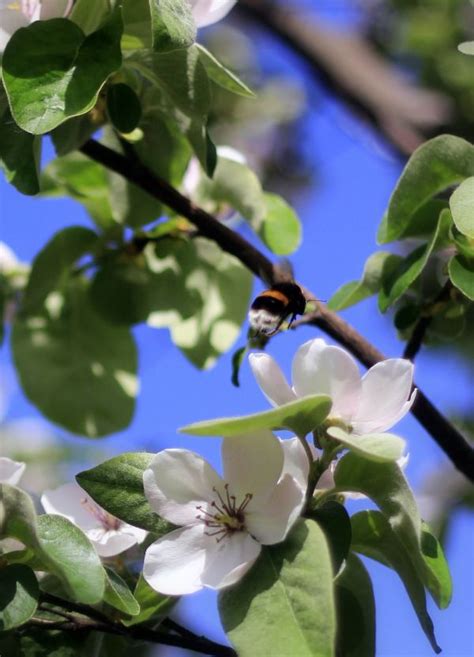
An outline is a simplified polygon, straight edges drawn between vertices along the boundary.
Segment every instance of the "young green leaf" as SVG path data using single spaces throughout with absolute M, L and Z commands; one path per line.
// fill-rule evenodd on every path
M 331 406 L 331 399 L 326 395 L 313 395 L 298 399 L 270 410 L 245 416 L 238 417 L 222 418 L 196 423 L 180 428 L 180 432 L 192 435 L 230 437 L 245 434 L 264 429 L 276 430 L 281 429 L 288 429 L 301 436 L 305 436 L 322 423 L 329 413 Z
M 22 310 L 29 314 L 41 312 L 42 306 L 48 294 L 61 288 L 63 283 L 72 275 L 71 269 L 75 262 L 84 255 L 91 252 L 98 241 L 98 235 L 92 230 L 79 226 L 70 226 L 56 233 L 48 243 L 38 254 L 34 260 L 23 299 Z
M 172 609 L 180 599 L 179 597 L 166 596 L 159 593 L 150 587 L 144 578 L 141 573 L 134 591 L 134 596 L 140 607 L 140 613 L 136 616 L 130 619 L 122 619 L 122 623 L 128 627 L 151 621 L 156 625 L 162 619 L 169 614 Z
M 133 414 L 135 397 L 138 389 L 136 348 L 132 337 L 127 329 L 110 325 L 94 312 L 88 301 L 86 292 L 79 284 L 67 290 L 67 296 L 59 296 L 51 314 L 46 309 L 35 316 L 22 317 L 17 316 L 13 326 L 12 343 L 15 363 L 23 389 L 28 398 L 51 420 L 73 432 L 95 438 L 117 431 L 128 425 Z
M 200 59 L 203 64 L 210 79 L 219 86 L 235 94 L 252 99 L 256 96 L 249 87 L 237 77 L 237 75 L 224 66 L 213 54 L 200 44 L 195 44 L 193 47 L 199 50 Z
M 314 521 L 300 521 L 282 544 L 264 547 L 261 555 L 249 573 L 236 585 L 221 592 L 219 596 L 219 611 L 224 628 L 240 657 L 253 657 L 257 655 L 271 655 L 275 657 L 287 657 L 292 654 L 301 657 L 335 657 L 335 615 L 330 552 L 323 532 Z
M 157 52 L 165 52 L 177 49 L 186 49 L 193 43 L 196 35 L 196 27 L 192 16 L 190 4 L 185 0 L 127 0 L 123 0 L 122 7 L 124 26 L 124 34 L 122 40 L 122 48 L 126 50 L 151 49 Z
M 335 579 L 335 592 L 337 615 L 337 653 L 346 657 L 375 657 L 375 631 L 376 627 L 375 618 L 375 603 L 374 594 L 370 577 L 362 562 L 356 555 L 351 553 L 347 558 L 344 567 Z
M 469 300 L 474 300 L 474 258 L 467 258 L 459 255 L 451 258 L 448 264 L 448 271 L 450 279 L 454 286 L 460 290 Z
M 281 197 L 275 194 L 264 193 L 263 198 L 266 205 L 266 214 L 259 230 L 259 235 L 267 247 L 275 254 L 281 256 L 289 255 L 298 249 L 300 245 L 302 237 L 302 228 L 298 216 L 288 203 Z
M 426 567 L 426 576 L 430 583 L 428 587 L 433 593 L 433 598 L 440 609 L 444 609 L 448 607 L 451 601 L 452 595 L 452 580 L 448 565 L 441 544 L 431 531 L 426 522 L 422 521 L 421 546 L 422 554 Z
M 337 574 L 348 554 L 351 543 L 351 538 L 352 534 L 350 518 L 344 506 L 334 501 L 330 501 L 308 512 L 308 516 L 317 522 L 324 532 L 330 549 L 334 572 Z
M 108 567 L 105 567 L 106 576 L 105 585 L 104 602 L 117 609 L 126 615 L 137 616 L 140 612 L 140 606 L 126 583 L 115 571 Z
M 41 139 L 22 130 L 13 120 L 4 89 L 0 85 L 0 168 L 4 171 L 6 179 L 20 192 L 27 195 L 36 195 L 39 191 L 39 167 L 40 161 Z
M 401 438 L 393 434 L 387 433 L 378 433 L 362 435 L 354 435 L 347 432 L 338 427 L 328 427 L 328 434 L 340 442 L 343 446 L 365 458 L 373 461 L 384 462 L 396 461 L 402 456 L 405 446 L 405 441 Z
M 33 22 L 27 27 L 17 30 L 7 44 L 2 60 L 4 84 L 7 92 L 13 117 L 21 128 L 33 134 L 42 134 L 51 130 L 71 117 L 86 113 L 95 105 L 101 88 L 111 73 L 120 68 L 122 59 L 120 48 L 122 25 L 120 13 L 116 11 L 102 28 L 86 37 L 80 28 L 72 21 L 60 18 Z
M 159 535 L 163 535 L 174 528 L 153 512 L 144 494 L 143 483 L 143 473 L 149 466 L 154 454 L 142 453 L 125 453 L 111 459 L 89 470 L 79 473 L 76 477 L 78 483 L 99 505 L 118 518 L 132 525 L 142 528 Z
M 393 269 L 401 259 L 400 256 L 383 251 L 379 251 L 371 255 L 366 261 L 362 277 L 359 281 L 352 281 L 341 286 L 333 295 L 328 302 L 328 307 L 335 311 L 339 311 L 354 305 L 375 294 L 379 291 L 384 277 L 387 271 Z
M 410 557 L 409 551 L 382 513 L 375 511 L 364 511 L 351 516 L 353 537 L 352 544 L 353 550 L 378 561 L 395 570 L 404 584 L 418 618 L 421 626 L 430 642 L 433 649 L 437 654 L 442 652 L 435 639 L 433 624 L 426 607 L 426 597 L 422 581 Z
M 115 128 L 122 133 L 131 133 L 139 124 L 142 112 L 140 101 L 134 90 L 126 84 L 122 83 L 118 83 L 109 86 L 107 90 L 107 108 L 110 119 Z
M 455 225 L 460 232 L 470 238 L 474 238 L 474 176 L 471 176 L 462 182 L 456 190 L 451 195 L 449 203 Z
M 36 611 L 39 597 L 39 587 L 35 574 L 29 567 L 22 565 L 9 565 L 0 569 L 0 632 L 2 632 L 19 627 L 28 621 Z
M 410 223 L 415 212 L 427 201 L 441 191 L 456 183 L 461 183 L 464 179 L 474 175 L 474 146 L 461 138 L 450 135 L 442 135 L 426 142 L 419 147 L 410 158 L 397 184 L 390 200 L 385 230 L 379 236 L 379 243 L 391 242 L 401 237 Z
M 76 0 L 69 16 L 69 19 L 78 25 L 86 35 L 87 35 L 97 30 L 104 21 L 110 11 L 110 0 Z

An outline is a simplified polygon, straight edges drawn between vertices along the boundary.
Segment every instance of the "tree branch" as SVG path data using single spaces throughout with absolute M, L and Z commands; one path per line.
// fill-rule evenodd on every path
M 236 657 L 236 653 L 231 647 L 223 645 L 197 635 L 170 619 L 164 619 L 161 625 L 170 629 L 173 633 L 165 632 L 141 626 L 135 626 L 127 627 L 109 618 L 100 611 L 82 604 L 66 600 L 46 593 L 41 594 L 42 610 L 56 613 L 54 609 L 45 609 L 44 603 L 67 610 L 66 614 L 61 611 L 57 613 L 65 617 L 64 620 L 56 621 L 37 617 L 32 619 L 21 628 L 38 627 L 47 630 L 55 629 L 74 632 L 81 631 L 97 631 L 122 636 L 130 639 L 178 647 L 216 657 Z
M 425 140 L 423 132 L 447 122 L 451 111 L 450 101 L 444 94 L 415 86 L 396 73 L 386 60 L 360 35 L 340 32 L 319 24 L 312 13 L 306 16 L 301 13 L 284 7 L 284 3 L 269 2 L 265 0 L 240 0 L 237 9 L 276 37 L 307 64 L 319 83 L 378 131 L 404 160 Z
M 81 149 L 84 154 L 123 176 L 184 217 L 198 227 L 202 234 L 219 244 L 221 248 L 236 257 L 255 274 L 267 283 L 274 281 L 275 270 L 270 260 L 240 235 L 222 224 L 204 210 L 195 206 L 185 197 L 167 183 L 138 161 L 131 161 L 124 156 L 93 140 L 89 140 Z M 462 435 L 433 405 L 419 389 L 412 412 L 454 464 L 465 476 L 474 482 L 474 450 Z M 318 302 L 318 310 L 305 316 L 293 324 L 294 327 L 304 324 L 314 324 L 345 347 L 368 368 L 386 357 L 343 319 L 331 311 L 322 303 Z

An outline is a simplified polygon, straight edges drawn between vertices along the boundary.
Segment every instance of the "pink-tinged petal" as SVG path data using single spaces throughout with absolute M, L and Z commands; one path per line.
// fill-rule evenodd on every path
M 263 353 L 249 354 L 249 363 L 258 384 L 268 401 L 274 406 L 282 405 L 295 400 L 296 396 L 287 382 L 284 375 L 275 360 L 267 354 Z
M 194 19 L 198 28 L 212 24 L 224 18 L 231 9 L 236 4 L 237 0 L 189 0 Z
M 0 457 L 0 483 L 6 483 L 15 486 L 18 484 L 25 470 L 26 464 L 22 462 L 17 462 L 12 460 L 7 457 Z
M 327 469 L 323 472 L 318 481 L 316 487 L 317 490 L 329 490 L 335 488 L 334 472 L 336 465 L 336 461 L 332 461 Z
M 72 7 L 72 2 L 69 0 L 42 0 L 41 5 L 41 9 L 39 17 L 42 20 L 47 20 L 52 18 L 63 17 L 67 15 Z
M 41 503 L 46 513 L 60 515 L 65 517 L 85 531 L 91 530 L 101 526 L 101 524 L 98 514 L 99 507 L 76 482 L 72 482 L 60 486 L 53 490 L 48 490 L 44 492 L 41 498 Z
M 198 513 L 197 506 L 202 506 L 207 510 L 207 502 L 214 499 L 213 488 L 222 489 L 222 480 L 214 469 L 199 455 L 186 449 L 167 449 L 157 454 L 152 460 L 150 466 L 144 473 L 143 478 L 145 494 L 153 510 L 168 521 L 180 525 L 195 524 Z
M 98 527 L 85 533 L 94 546 L 100 557 L 111 557 L 121 553 L 137 544 L 137 540 L 132 534 L 124 533 L 121 529 L 117 530 L 108 530 L 102 527 Z
M 356 362 L 345 350 L 335 346 L 328 346 L 323 339 L 314 339 L 303 344 L 296 353 L 292 365 L 292 373 L 293 389 L 298 397 L 317 394 L 326 394 L 330 396 L 333 402 L 331 416 L 342 418 L 345 421 L 350 421 L 358 406 L 361 389 L 360 375 Z
M 306 491 L 309 472 L 309 462 L 308 457 L 299 439 L 296 437 L 285 440 L 279 439 L 284 453 L 284 462 L 281 476 L 282 478 L 287 474 L 292 476 L 304 491 Z M 312 451 L 316 458 L 316 451 L 313 447 Z
M 206 563 L 206 555 L 215 539 L 206 535 L 204 531 L 208 531 L 204 524 L 187 528 L 181 528 L 169 533 L 148 547 L 145 553 L 143 575 L 148 584 L 155 590 L 166 595 L 181 595 L 195 592 L 203 588 L 202 576 Z
M 362 392 L 358 409 L 353 418 L 352 423 L 353 431 L 359 434 L 384 431 L 390 428 L 406 414 L 414 401 L 414 396 L 410 397 L 413 380 L 413 365 L 410 361 L 403 359 L 388 359 L 373 366 L 362 378 Z
M 290 475 L 286 475 L 278 484 L 264 506 L 254 511 L 250 509 L 245 516 L 245 521 L 248 532 L 263 544 L 274 544 L 282 541 L 300 514 L 305 500 L 305 492 Z
M 259 555 L 261 550 L 261 545 L 245 531 L 240 531 L 232 534 L 218 542 L 214 539 L 214 544 L 209 550 L 206 556 L 206 564 L 205 569 L 202 575 L 202 583 L 207 587 L 214 589 L 220 589 L 233 584 L 239 580 L 251 567 Z
M 266 499 L 271 493 L 280 478 L 284 461 L 284 453 L 279 440 L 268 430 L 262 430 L 248 434 L 224 439 L 222 446 L 222 457 L 225 482 L 229 484 L 229 490 L 231 494 L 237 496 L 237 506 L 246 494 L 252 494 L 252 507 L 262 499 Z

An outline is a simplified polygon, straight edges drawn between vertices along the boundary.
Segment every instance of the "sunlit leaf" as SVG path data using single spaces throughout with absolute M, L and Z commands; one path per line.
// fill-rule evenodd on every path
M 328 427 L 328 434 L 350 450 L 370 460 L 383 462 L 386 461 L 395 461 L 402 456 L 405 446 L 405 441 L 401 438 L 393 434 L 385 433 L 377 433 L 361 435 L 350 434 L 338 427 Z

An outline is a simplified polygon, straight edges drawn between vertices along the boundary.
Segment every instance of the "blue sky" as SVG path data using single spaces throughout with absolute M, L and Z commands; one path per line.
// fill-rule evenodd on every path
M 305 191 L 304 199 L 296 205 L 303 223 L 304 243 L 292 259 L 297 277 L 323 299 L 328 299 L 339 285 L 360 275 L 365 259 L 376 249 L 375 238 L 376 229 L 401 166 L 368 134 L 353 123 L 336 102 L 319 95 L 317 113 L 309 112 L 306 121 L 306 132 L 312 146 L 311 156 L 318 173 L 317 186 Z M 176 434 L 176 428 L 190 422 L 212 417 L 241 414 L 266 408 L 267 404 L 254 381 L 247 365 L 243 366 L 240 389 L 235 389 L 230 382 L 230 354 L 221 358 L 216 367 L 208 372 L 199 372 L 172 346 L 166 330 L 155 330 L 141 326 L 134 330 L 139 344 L 141 391 L 134 420 L 127 430 L 103 440 L 99 446 L 114 452 L 146 449 L 153 452 L 168 446 L 183 446 L 202 453 L 217 465 L 219 461 L 219 440 L 184 437 Z M 445 657 L 471 657 L 474 653 L 472 618 L 474 579 L 472 518 L 464 511 L 455 517 L 447 551 L 454 581 L 454 598 L 451 607 L 442 613 L 430 604 L 438 641 Z M 10 245 L 22 260 L 29 261 L 59 228 L 72 224 L 88 224 L 88 218 L 80 206 L 68 200 L 39 200 L 22 196 L 2 180 L 0 184 L 0 239 Z M 377 654 L 381 657 L 422 657 L 434 654 L 421 630 L 401 584 L 393 573 L 379 565 L 367 561 L 374 581 L 377 604 Z M 428 396 L 446 413 L 466 410 L 473 401 L 473 374 L 454 354 L 423 351 L 416 360 L 416 379 Z M 426 474 L 445 461 L 443 454 L 413 417 L 401 421 L 397 432 L 407 438 L 410 457 L 407 475 L 412 486 L 418 486 Z M 362 333 L 389 356 L 400 356 L 403 349 L 388 319 L 379 315 L 374 300 L 369 300 L 343 314 Z M 189 626 L 218 640 L 223 638 L 215 608 L 215 595 L 210 591 L 183 599 L 180 614 Z M 312 328 L 306 327 L 290 333 L 281 334 L 272 340 L 269 350 L 288 374 L 294 352 L 301 343 L 320 334 Z M 265 51 L 270 68 L 293 73 L 304 82 L 303 74 L 273 42 L 266 42 Z M 36 411 L 17 389 L 10 408 L 9 418 L 37 415 Z M 11 358 L 7 346 L 0 353 L 0 363 L 8 364 Z M 165 649 L 160 655 L 179 656 L 188 652 Z M 346 3 L 336 2 L 339 21 Z M 244 344 L 245 327 L 237 344 Z M 70 440 L 61 430 L 55 429 L 65 439 Z M 318 91 L 308 81 L 312 94 Z

